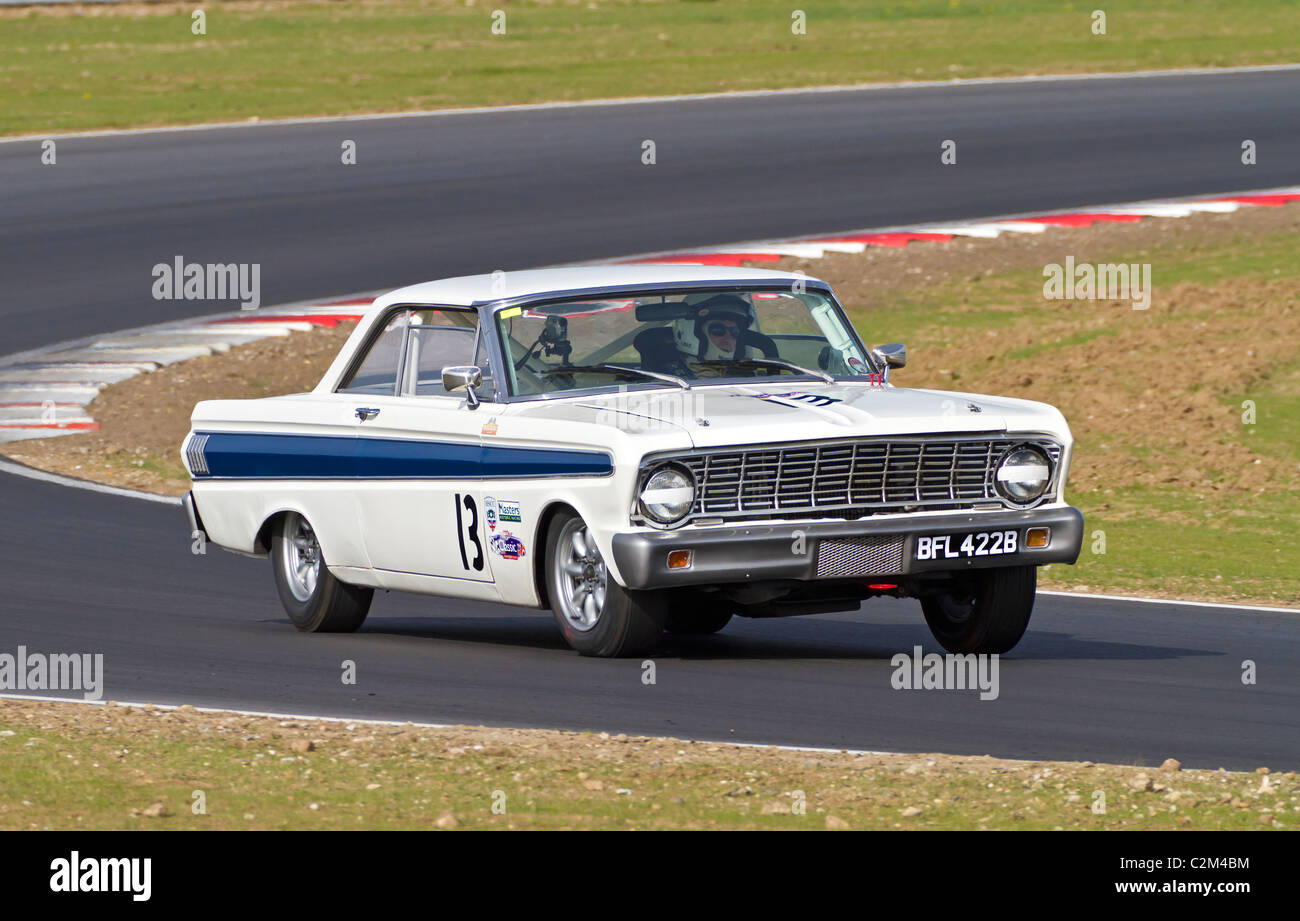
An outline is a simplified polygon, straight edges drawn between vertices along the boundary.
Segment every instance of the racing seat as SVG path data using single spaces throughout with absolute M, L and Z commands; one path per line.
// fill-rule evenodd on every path
M 670 368 L 682 359 L 674 344 L 672 328 L 667 326 L 644 329 L 634 337 L 633 344 L 642 359 L 640 365 L 643 369 L 665 373 L 672 373 Z M 743 330 L 740 339 L 740 345 L 746 348 L 746 354 L 752 355 L 756 349 L 766 358 L 775 359 L 780 358 L 776 343 L 768 336 L 748 330 Z

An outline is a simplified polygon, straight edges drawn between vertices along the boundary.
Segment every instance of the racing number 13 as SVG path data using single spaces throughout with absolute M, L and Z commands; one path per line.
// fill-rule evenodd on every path
M 474 546 L 475 556 L 472 562 L 474 570 L 482 571 L 484 567 L 484 559 L 483 550 L 478 535 L 478 521 L 476 504 L 472 496 L 456 494 L 454 500 L 456 511 L 457 530 L 459 547 L 463 568 L 467 570 L 471 567 L 466 550 L 466 535 Z M 469 517 L 467 525 L 463 523 L 462 514 L 462 504 Z

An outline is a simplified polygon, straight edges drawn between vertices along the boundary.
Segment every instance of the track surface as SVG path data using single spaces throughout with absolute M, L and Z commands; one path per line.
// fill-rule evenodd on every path
M 753 238 L 1292 184 L 1300 181 L 1300 73 L 1272 73 L 855 92 L 60 140 L 57 167 L 42 167 L 36 142 L 0 144 L 1 353 L 231 306 L 150 300 L 151 266 L 179 254 L 195 262 L 260 262 L 265 303 L 393 286 L 425 278 Z M 192 557 L 180 510 L 6 477 L 0 478 L 0 650 L 104 652 L 110 698 L 389 718 L 567 727 L 823 746 L 1151 762 L 1174 756 L 1189 766 L 1300 768 L 1300 616 L 1042 597 L 1028 636 L 1001 665 L 1001 698 L 890 689 L 891 655 L 932 644 L 914 603 L 873 602 L 860 614 L 735 623 L 716 638 L 671 642 L 658 660 L 658 685 L 641 685 L 639 663 L 580 659 L 563 647 L 548 616 L 513 608 L 381 595 L 362 634 L 303 637 L 289 627 L 277 605 L 268 565 L 219 553 Z M 959 166 L 940 168 L 937 148 L 945 137 L 958 140 Z M 339 144 L 358 141 L 359 166 L 339 166 Z M 1240 166 L 1241 139 L 1258 142 L 1259 166 Z M 639 163 L 644 138 L 657 141 L 658 166 Z M 358 686 L 338 680 L 344 658 L 358 662 Z M 1256 661 L 1258 685 L 1241 685 L 1241 662 Z

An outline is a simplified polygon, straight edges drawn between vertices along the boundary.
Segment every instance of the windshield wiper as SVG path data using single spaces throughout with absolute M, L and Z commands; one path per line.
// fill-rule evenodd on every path
M 714 367 L 730 367 L 753 368 L 772 367 L 816 377 L 828 383 L 836 383 L 835 378 L 826 372 L 807 368 L 781 359 L 745 359 L 735 360 L 713 359 L 698 361 L 698 364 Z
M 651 379 L 672 383 L 686 390 L 691 389 L 690 385 L 685 379 L 664 373 L 626 366 L 604 363 L 588 365 L 576 365 L 548 368 L 535 372 L 542 375 L 549 375 L 573 372 L 604 372 L 620 374 L 627 373 L 638 375 Z

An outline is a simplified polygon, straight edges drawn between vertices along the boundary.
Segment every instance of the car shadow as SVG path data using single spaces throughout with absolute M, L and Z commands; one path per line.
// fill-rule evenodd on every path
M 944 653 L 924 624 L 875 623 L 864 620 L 848 620 L 841 614 L 834 619 L 803 617 L 757 620 L 736 619 L 719 633 L 705 636 L 666 634 L 661 646 L 645 658 L 691 661 L 796 661 L 800 660 L 889 661 L 898 653 L 910 653 L 919 645 L 923 654 Z M 386 617 L 373 617 L 353 636 L 447 641 L 557 652 L 577 656 L 561 638 L 549 613 L 542 612 L 503 615 Z M 1058 630 L 1036 630 L 1031 628 L 1019 645 L 1001 658 L 1004 662 L 1119 661 L 1149 661 L 1226 655 L 1218 650 L 1097 640 Z

